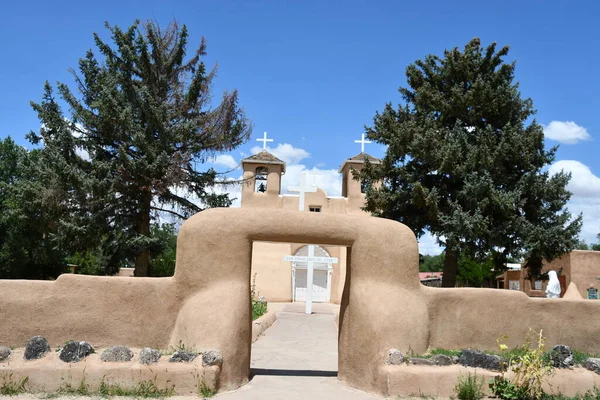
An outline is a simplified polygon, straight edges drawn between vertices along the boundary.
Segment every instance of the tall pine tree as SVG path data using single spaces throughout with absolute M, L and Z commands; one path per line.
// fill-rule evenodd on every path
M 219 175 L 213 168 L 202 169 L 202 164 L 217 153 L 232 150 L 248 139 L 251 130 L 249 122 L 238 104 L 238 92 L 224 93 L 219 104 L 211 105 L 211 86 L 216 70 L 208 71 L 202 61 L 206 48 L 204 38 L 190 58 L 186 59 L 188 36 L 186 27 L 173 22 L 163 30 L 155 21 L 142 24 L 136 22 L 126 30 L 106 24 L 112 35 L 112 43 L 106 43 L 94 33 L 98 55 L 91 50 L 79 62 L 79 72 L 74 71 L 77 93 L 63 83 L 57 84 L 60 97 L 69 106 L 69 114 L 63 113 L 48 83 L 41 103 L 31 103 L 43 124 L 39 134 L 30 133 L 30 140 L 35 143 L 42 141 L 48 157 L 48 167 L 64 177 L 64 193 L 68 194 L 69 219 L 64 225 L 63 237 L 81 241 L 102 240 L 111 263 L 128 256 L 135 259 L 135 276 L 148 276 L 149 249 L 153 244 L 150 228 L 152 219 L 156 212 L 165 212 L 184 219 L 206 207 L 231 205 L 228 196 L 214 194 L 210 189 L 219 182 Z M 190 200 L 192 195 L 201 203 Z
M 374 126 L 365 130 L 369 138 L 388 147 L 381 165 L 367 165 L 358 179 L 381 183 L 368 190 L 366 209 L 378 216 L 394 219 L 407 224 L 419 237 L 428 229 L 445 249 L 443 287 L 455 286 L 459 254 L 482 258 L 493 254 L 499 267 L 507 257 L 525 255 L 532 273 L 539 273 L 542 258 L 551 259 L 571 250 L 581 226 L 581 217 L 573 219 L 564 206 L 571 196 L 566 188 L 570 175 L 562 173 L 550 176 L 544 168 L 554 160 L 556 148 L 545 150 L 543 128 L 532 117 L 535 112 L 531 99 L 522 99 L 514 79 L 515 63 L 503 63 L 510 48 L 504 47 L 497 51 L 495 43 L 484 49 L 477 38 L 469 42 L 461 52 L 458 48 L 445 51 L 443 59 L 432 54 L 408 66 L 406 72 L 408 87 L 399 88 L 404 103 L 395 108 L 389 103 L 374 118 Z

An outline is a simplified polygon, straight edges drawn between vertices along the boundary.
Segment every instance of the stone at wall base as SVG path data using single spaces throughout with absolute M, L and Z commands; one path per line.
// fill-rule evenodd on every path
M 50 347 L 47 340 L 41 336 L 35 336 L 30 338 L 26 346 L 24 356 L 25 360 L 32 360 L 42 358 L 46 353 L 50 351 Z

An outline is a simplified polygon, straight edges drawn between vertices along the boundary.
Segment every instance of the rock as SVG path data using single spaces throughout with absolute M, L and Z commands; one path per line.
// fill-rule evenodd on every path
M 588 358 L 584 363 L 584 367 L 591 371 L 595 372 L 599 374 L 600 374 L 600 358 Z
M 386 359 L 386 364 L 389 365 L 402 365 L 404 362 L 404 357 L 400 351 L 396 349 L 391 349 L 388 351 L 388 355 Z
M 569 347 L 564 345 L 555 345 L 550 353 L 550 359 L 553 364 L 554 368 L 569 368 L 574 365 L 574 361 L 573 354 Z
M 50 347 L 47 341 L 44 337 L 40 336 L 33 336 L 28 342 L 25 350 L 24 357 L 26 360 L 30 360 L 42 358 L 46 353 L 50 351 Z
M 108 362 L 126 362 L 130 361 L 133 357 L 133 352 L 129 348 L 122 346 L 114 346 L 108 349 L 107 349 L 102 353 L 101 357 L 101 361 Z
M 94 352 L 93 346 L 87 342 L 83 341 L 78 342 L 70 341 L 61 349 L 59 356 L 60 359 L 65 362 L 78 362 Z
M 161 353 L 157 350 L 149 348 L 143 348 L 140 352 L 139 359 L 140 357 L 140 363 L 148 365 L 151 364 L 158 362 L 161 356 Z
M 414 357 L 408 359 L 408 364 L 415 365 L 435 365 L 433 361 L 434 360 L 429 359 Z
M 502 365 L 505 361 L 500 356 L 494 355 L 490 355 L 477 350 L 470 349 L 466 349 L 462 351 L 459 359 L 459 363 L 464 366 L 471 367 L 482 368 L 496 371 L 500 370 Z
M 203 352 L 202 355 L 202 362 L 203 366 L 209 366 L 218 365 L 218 366 L 222 365 L 223 360 L 222 356 L 218 351 L 212 350 L 211 351 Z
M 4 346 L 0 346 L 0 362 L 4 361 L 4 360 L 8 359 L 8 358 L 12 352 L 10 348 Z
M 444 355 L 439 354 L 441 355 L 436 355 L 431 358 L 435 365 L 442 366 L 448 366 L 453 364 L 451 357 Z
M 191 352 L 187 351 L 177 351 L 169 358 L 169 362 L 186 362 L 188 363 L 193 361 L 198 355 L 198 353 Z
M 453 364 L 458 364 L 460 359 L 458 356 L 452 356 L 451 359 Z

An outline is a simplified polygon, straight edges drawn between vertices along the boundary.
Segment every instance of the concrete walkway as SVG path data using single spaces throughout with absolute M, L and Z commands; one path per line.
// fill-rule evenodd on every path
M 307 399 L 381 400 L 383 398 L 350 388 L 337 379 L 337 329 L 335 320 L 339 307 L 329 304 L 314 304 L 312 316 L 304 314 L 304 303 L 269 305 L 271 310 L 279 310 L 277 321 L 252 345 L 251 372 L 253 376 L 248 384 L 236 391 L 218 394 L 215 398 L 220 400 L 255 399 L 265 400 L 274 399 L 284 399 L 288 400 Z

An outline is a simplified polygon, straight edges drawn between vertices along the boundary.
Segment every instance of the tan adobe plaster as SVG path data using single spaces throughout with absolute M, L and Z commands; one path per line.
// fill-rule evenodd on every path
M 219 381 L 220 389 L 233 389 L 248 381 L 252 332 L 250 295 L 252 245 L 254 241 L 328 244 L 334 246 L 347 246 L 347 269 L 339 316 L 339 378 L 356 387 L 381 393 L 386 391 L 388 375 L 381 369 L 388 349 L 395 348 L 405 351 L 423 352 L 429 347 L 494 349 L 499 336 L 508 334 L 511 346 L 522 343 L 528 328 L 543 329 L 549 345 L 563 343 L 582 351 L 600 353 L 600 320 L 588 317 L 600 312 L 600 302 L 577 300 L 528 298 L 523 292 L 486 289 L 439 289 L 423 287 L 418 281 L 418 249 L 416 239 L 409 228 L 397 222 L 371 217 L 263 209 L 212 209 L 198 214 L 186 221 L 179 232 L 176 270 L 173 278 L 125 278 L 64 275 L 54 282 L 0 281 L 0 344 L 22 346 L 32 335 L 44 335 L 54 347 L 69 339 L 86 340 L 97 346 L 121 344 L 138 347 L 148 346 L 165 347 L 183 343 L 200 351 L 211 349 L 220 351 L 224 360 Z

